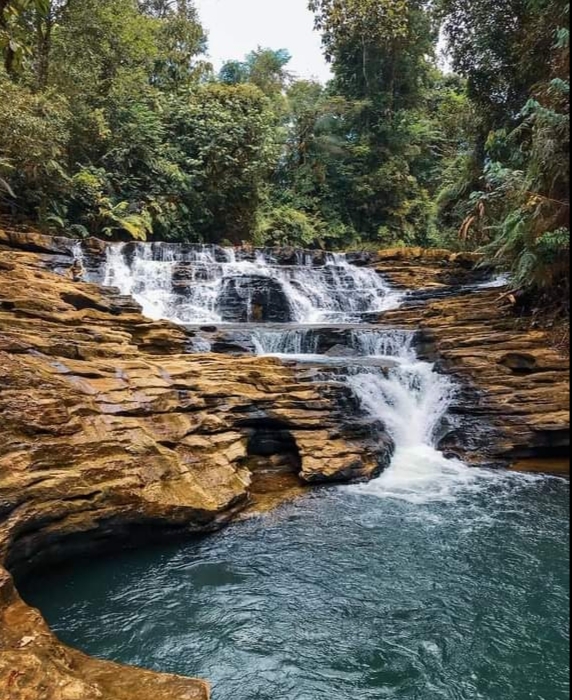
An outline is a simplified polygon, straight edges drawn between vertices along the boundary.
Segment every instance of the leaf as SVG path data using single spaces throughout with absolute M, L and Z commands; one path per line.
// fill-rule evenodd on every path
M 1 189 L 8 193 L 11 197 L 16 198 L 16 196 L 14 192 L 8 182 L 4 179 L 0 177 L 0 189 Z

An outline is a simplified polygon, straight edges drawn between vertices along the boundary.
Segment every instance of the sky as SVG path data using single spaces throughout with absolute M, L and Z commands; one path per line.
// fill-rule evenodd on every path
M 320 35 L 313 30 L 313 15 L 307 8 L 308 0 L 195 0 L 201 21 L 209 36 L 209 57 L 217 71 L 224 61 L 231 59 L 243 59 L 246 54 L 258 47 L 277 49 L 287 48 L 293 57 L 288 69 L 299 78 L 315 78 L 325 83 L 331 76 L 329 68 L 322 54 Z

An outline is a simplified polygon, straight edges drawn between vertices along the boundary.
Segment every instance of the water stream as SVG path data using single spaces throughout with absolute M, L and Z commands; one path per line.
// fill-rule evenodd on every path
M 321 268 L 303 258 L 298 265 L 282 266 L 265 255 L 238 261 L 232 251 L 178 251 L 139 246 L 129 260 L 121 246 L 113 246 L 101 274 L 104 281 L 136 297 L 149 315 L 188 323 L 221 322 L 230 286 L 255 317 L 255 287 L 266 278 L 284 293 L 289 325 L 248 325 L 257 353 L 317 367 L 316 379 L 332 377 L 349 384 L 366 413 L 383 422 L 397 445 L 392 467 L 374 482 L 313 493 L 262 518 L 239 524 L 203 540 L 69 566 L 28 584 L 24 595 L 40 607 L 63 640 L 105 658 L 212 679 L 215 700 L 564 700 L 569 699 L 568 668 L 569 534 L 568 483 L 560 480 L 473 469 L 440 453 L 436 447 L 442 424 L 457 390 L 451 380 L 417 357 L 414 333 L 360 324 L 368 314 L 399 305 L 401 296 L 371 270 L 355 268 L 340 256 L 329 256 Z M 174 288 L 182 264 L 186 265 L 184 294 Z
M 310 259 L 300 258 L 297 265 L 280 265 L 270 252 L 258 251 L 237 260 L 236 250 L 211 247 L 197 248 L 155 244 L 114 244 L 107 248 L 106 259 L 101 269 L 91 275 L 91 280 L 119 288 L 123 294 L 132 295 L 142 306 L 145 314 L 153 319 L 166 318 L 182 324 L 220 323 L 237 319 L 225 317 L 228 298 L 234 296 L 243 299 L 247 318 L 237 320 L 255 321 L 253 291 L 262 289 L 271 282 L 266 291 L 279 295 L 281 304 L 286 307 L 286 320 L 299 323 L 342 322 L 358 320 L 361 314 L 379 312 L 398 306 L 402 295 L 392 290 L 373 270 L 351 266 L 342 254 L 327 254 L 319 267 Z

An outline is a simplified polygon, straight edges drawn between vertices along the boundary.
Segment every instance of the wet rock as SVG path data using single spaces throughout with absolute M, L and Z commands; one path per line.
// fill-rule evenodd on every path
M 29 252 L 56 255 L 62 255 L 67 256 L 71 255 L 71 251 L 74 243 L 71 239 L 60 237 L 53 237 L 44 235 L 34 232 L 19 232 L 0 229 L 0 246 L 4 246 L 8 248 Z
M 371 265 L 390 282 L 393 286 L 408 291 L 407 303 L 414 304 L 440 298 L 445 298 L 465 293 L 471 293 L 476 286 L 494 278 L 494 270 L 483 265 L 481 255 L 474 253 L 453 253 L 447 250 L 414 248 L 398 248 L 383 250 L 374 255 Z
M 223 321 L 232 323 L 253 322 L 263 322 L 286 323 L 294 320 L 293 311 L 280 283 L 272 278 L 253 275 L 225 279 L 218 301 L 218 309 Z
M 356 266 L 361 267 L 367 266 L 375 262 L 376 262 L 376 254 L 366 251 L 351 251 L 346 254 L 346 257 L 349 263 Z
M 417 306 L 387 312 L 381 319 L 383 324 L 422 330 L 417 336 L 420 353 L 424 359 L 437 360 L 439 370 L 452 375 L 457 385 L 457 392 L 450 410 L 451 427 L 441 439 L 440 448 L 455 453 L 469 463 L 511 467 L 518 462 L 521 471 L 528 459 L 533 466 L 541 460 L 546 464 L 558 464 L 559 473 L 569 473 L 569 463 L 563 458 L 568 455 L 570 423 L 570 361 L 550 346 L 549 336 L 541 331 L 521 328 L 509 305 L 502 298 L 502 289 L 477 289 L 468 294 L 452 295 Z
M 208 700 L 206 683 L 127 668 L 89 658 L 60 644 L 37 613 L 20 601 L 6 567 L 19 575 L 67 557 L 165 538 L 212 531 L 236 516 L 253 498 L 251 460 L 255 458 L 258 469 L 289 473 L 284 494 L 298 493 L 295 484 L 371 478 L 387 464 L 390 444 L 375 438 L 359 416 L 348 424 L 348 397 L 338 382 L 311 384 L 296 367 L 286 367 L 274 359 L 208 354 L 188 355 L 188 345 L 203 338 L 217 342 L 215 327 L 196 334 L 168 322 L 152 322 L 141 315 L 137 304 L 114 291 L 49 273 L 42 256 L 4 246 L 0 268 L 0 411 L 2 418 L 2 444 L 0 448 L 0 688 L 9 688 L 9 700 L 62 700 L 64 687 L 70 698 L 118 700 Z M 231 342 L 238 348 L 243 341 L 238 333 Z M 269 502 L 278 503 L 281 494 L 275 491 Z M 263 302 L 271 289 L 261 286 Z
M 357 349 L 350 347 L 346 345 L 337 344 L 332 346 L 324 353 L 326 356 L 333 357 L 347 358 L 352 357 L 358 357 L 359 353 Z

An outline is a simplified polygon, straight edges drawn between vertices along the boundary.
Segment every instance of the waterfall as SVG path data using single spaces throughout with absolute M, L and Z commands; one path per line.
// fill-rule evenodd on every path
M 455 498 L 459 490 L 474 487 L 479 481 L 490 479 L 492 473 L 479 469 L 470 469 L 458 459 L 447 459 L 438 449 L 439 431 L 455 396 L 456 387 L 450 378 L 437 372 L 433 364 L 419 360 L 412 345 L 413 335 L 406 337 L 403 333 L 401 345 L 399 341 L 400 332 L 389 331 L 386 338 L 362 338 L 362 346 L 385 355 L 389 353 L 395 357 L 396 364 L 386 371 L 374 370 L 363 370 L 349 374 L 347 380 L 363 407 L 370 415 L 383 423 L 395 442 L 396 450 L 391 467 L 376 481 L 355 488 L 375 496 L 397 498 L 414 502 L 440 501 Z
M 163 318 L 183 324 L 198 324 L 232 322 L 257 322 L 270 303 L 270 317 L 262 319 L 303 324 L 331 322 L 357 322 L 366 314 L 378 313 L 398 306 L 403 295 L 392 290 L 382 277 L 373 270 L 351 265 L 343 254 L 326 254 L 322 265 L 317 265 L 311 255 L 300 252 L 296 255 L 297 264 L 282 264 L 269 251 L 244 252 L 210 246 L 197 247 L 180 244 L 130 244 L 109 244 L 104 262 L 92 281 L 119 288 L 122 293 L 132 295 L 142 306 L 145 314 L 153 319 Z
M 452 381 L 416 355 L 414 332 L 366 325 L 370 316 L 399 306 L 405 296 L 391 289 L 384 279 L 370 268 L 353 266 L 344 255 L 324 254 L 316 256 L 300 251 L 279 259 L 274 251 L 250 251 L 181 244 L 110 244 L 95 280 L 136 298 L 147 317 L 191 325 L 240 324 L 241 332 L 249 333 L 256 352 L 316 366 L 315 381 L 343 381 L 353 392 L 365 412 L 384 425 L 397 446 L 392 466 L 376 481 L 357 488 L 373 495 L 413 500 L 447 499 L 461 486 L 466 489 L 489 472 L 469 469 L 457 459 L 448 459 L 438 451 L 439 433 L 456 391 Z M 207 353 L 211 348 L 210 342 L 198 336 L 193 347 Z
M 393 438 L 398 448 L 408 449 L 422 446 L 434 448 L 438 429 L 449 408 L 455 392 L 453 383 L 447 376 L 437 373 L 433 365 L 418 359 L 413 345 L 415 333 L 393 329 L 381 330 L 361 330 L 351 330 L 345 336 L 346 345 L 336 344 L 332 350 L 342 353 L 338 358 L 344 365 L 344 379 L 358 397 L 363 408 L 373 417 L 383 422 Z M 331 355 L 317 353 L 320 335 L 328 330 L 298 329 L 254 330 L 253 338 L 258 354 L 284 356 L 302 360 L 306 354 L 316 363 L 321 359 L 326 366 L 333 359 Z M 391 361 L 387 367 L 364 367 L 361 361 L 364 356 Z M 345 353 L 346 348 L 354 354 Z
M 85 258 L 82 246 L 81 241 L 77 240 L 72 244 L 71 252 L 74 262 L 78 263 L 82 271 L 85 267 Z
M 381 331 L 361 330 L 352 330 L 352 345 L 363 355 L 369 357 L 391 357 L 411 360 L 416 357 L 413 346 L 414 338 L 414 333 L 395 329 L 390 329 Z
M 258 329 L 253 332 L 253 341 L 257 354 L 261 355 L 302 357 L 305 355 L 317 356 L 318 344 L 318 334 L 310 330 L 296 328 L 298 329 L 274 330 L 268 330 Z
M 482 480 L 491 478 L 491 473 L 481 469 L 470 469 L 459 460 L 446 458 L 437 448 L 442 426 L 456 393 L 455 385 L 450 378 L 438 372 L 433 364 L 419 360 L 414 345 L 415 333 L 396 329 L 367 329 L 354 327 L 342 333 L 341 342 L 333 347 L 340 357 L 318 353 L 321 333 L 327 333 L 328 329 L 257 330 L 254 335 L 257 352 L 321 365 L 325 368 L 316 376 L 317 380 L 328 381 L 334 379 L 348 385 L 366 413 L 383 424 L 395 442 L 396 450 L 391 466 L 378 480 L 351 488 L 379 497 L 388 497 L 417 502 L 453 499 L 460 490 L 470 488 Z M 363 358 L 376 358 L 381 366 L 368 365 Z M 327 369 L 334 364 L 338 367 L 333 375 Z

